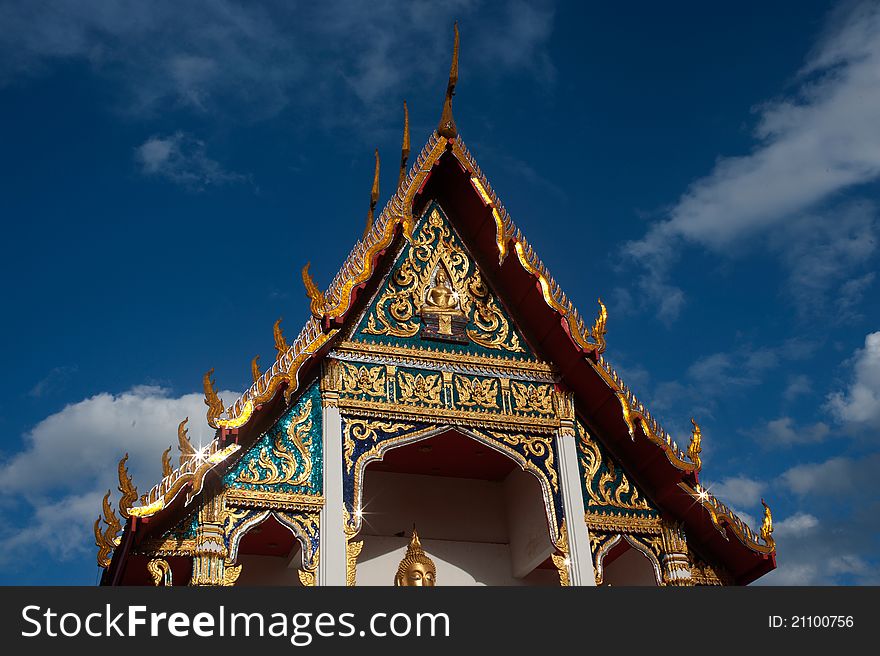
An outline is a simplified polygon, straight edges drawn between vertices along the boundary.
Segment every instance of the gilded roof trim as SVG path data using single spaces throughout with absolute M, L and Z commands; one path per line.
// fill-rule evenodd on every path
M 735 535 L 740 542 L 754 551 L 767 555 L 775 553 L 775 541 L 771 536 L 767 541 L 757 534 L 727 506 L 699 485 L 694 488 L 683 481 L 677 485 L 706 510 L 714 526 L 726 536 L 728 528 Z

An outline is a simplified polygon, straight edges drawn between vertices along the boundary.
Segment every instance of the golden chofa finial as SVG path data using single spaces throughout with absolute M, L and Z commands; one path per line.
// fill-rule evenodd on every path
M 458 79 L 459 36 L 457 20 L 454 25 L 454 43 L 452 60 L 447 89 L 440 121 L 437 130 L 438 134 L 449 139 L 457 137 L 457 131 L 452 112 L 452 99 Z
M 133 483 L 126 466 L 129 455 L 127 452 L 124 457 L 118 462 L 118 480 L 119 482 L 118 489 L 122 496 L 119 501 L 119 509 L 121 517 L 126 519 L 130 516 L 129 511 L 133 506 L 138 497 L 137 490 Z
M 406 175 L 406 168 L 408 159 L 410 152 L 410 139 L 409 124 L 408 109 L 406 101 L 403 101 L 404 115 L 404 126 L 402 146 L 400 168 L 398 183 L 398 188 L 401 186 Z
M 375 149 L 375 163 L 373 184 L 371 190 L 370 205 L 366 221 L 366 225 L 363 236 L 365 238 L 372 228 L 374 221 L 374 216 L 375 208 L 377 204 L 379 196 L 379 194 L 380 159 L 378 149 Z
M 94 525 L 95 544 L 98 548 L 97 562 L 100 567 L 105 568 L 110 565 L 111 555 L 118 543 L 116 535 L 121 528 L 120 522 L 112 508 L 109 500 L 111 493 L 109 489 L 102 502 L 103 514 L 103 520 L 106 525 L 106 529 L 102 532 L 100 528 L 101 519 L 100 515 Z
M 273 327 L 273 331 L 275 347 L 279 358 L 284 355 L 288 349 L 288 346 L 280 325 L 283 318 L 279 318 L 275 323 Z
M 309 272 L 310 261 L 302 268 L 302 278 L 306 291 L 306 293 L 311 302 L 310 307 L 311 312 L 314 317 L 318 318 L 322 317 L 324 305 L 327 303 L 323 294 L 314 282 Z
M 604 352 L 606 346 L 606 342 L 605 338 L 607 330 L 606 326 L 608 314 L 606 306 L 605 306 L 600 297 L 598 301 L 600 308 L 591 331 L 592 340 L 597 344 L 598 349 L 598 353 Z
M 171 463 L 170 457 L 170 453 L 172 449 L 172 446 L 169 446 L 162 454 L 161 458 L 162 464 L 162 473 L 163 479 L 169 476 L 173 473 L 173 469 Z M 146 503 L 141 504 L 146 506 Z
M 203 377 L 203 384 L 205 396 L 204 402 L 208 409 L 206 415 L 208 425 L 213 428 L 218 428 L 216 421 L 224 411 L 223 403 L 217 394 L 212 377 L 214 370 L 212 367 Z
M 426 555 L 420 543 L 415 527 L 413 527 L 412 536 L 405 555 L 399 565 L 395 580 L 395 586 L 416 586 L 433 587 L 436 582 L 436 567 L 432 559 Z
M 258 355 L 253 358 L 251 365 L 251 369 L 252 377 L 254 383 L 258 382 L 262 374 L 259 367 L 259 362 L 260 356 Z
M 178 425 L 178 444 L 180 453 L 179 462 L 180 467 L 184 465 L 195 456 L 195 450 L 188 437 L 186 425 L 188 421 L 188 416 Z
M 702 450 L 701 447 L 701 430 L 694 418 L 691 418 L 691 422 L 693 426 L 691 441 L 688 447 L 687 454 L 693 463 L 698 471 L 701 469 L 701 461 L 700 454 Z
M 776 543 L 772 537 L 773 528 L 771 511 L 769 507 L 762 497 L 761 502 L 764 508 L 764 514 L 760 534 L 764 541 L 771 546 Z

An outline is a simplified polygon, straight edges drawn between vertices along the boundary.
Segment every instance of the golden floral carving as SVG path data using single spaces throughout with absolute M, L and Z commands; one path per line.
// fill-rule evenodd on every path
M 346 539 L 346 585 L 353 588 L 356 584 L 356 571 L 357 559 L 364 545 L 364 541 L 353 540 L 359 529 L 347 509 L 343 506 L 343 528 Z
M 526 384 L 512 381 L 511 388 L 515 403 L 515 410 L 522 412 L 533 412 L 550 415 L 554 414 L 552 388 L 550 385 L 542 385 Z
M 477 406 L 489 409 L 497 409 L 498 380 L 489 378 L 483 379 L 476 377 L 468 377 L 457 375 L 453 379 L 458 396 L 457 403 L 462 406 L 469 407 Z
M 147 567 L 153 581 L 154 586 L 172 587 L 172 577 L 170 565 L 166 560 L 159 558 L 148 560 Z
M 608 459 L 606 463 L 606 470 L 600 476 L 599 472 L 602 464 L 602 456 L 598 446 L 587 433 L 583 426 L 579 424 L 579 432 L 583 437 L 578 443 L 578 448 L 580 452 L 580 460 L 583 467 L 587 493 L 589 497 L 588 506 L 610 506 L 627 510 L 652 510 L 651 506 L 640 495 L 636 488 L 632 486 L 625 473 L 621 473 L 620 483 L 616 487 L 612 487 L 617 477 L 617 469 L 613 461 Z
M 315 572 L 299 569 L 297 571 L 300 582 L 303 587 L 316 587 L 316 577 Z
M 375 397 L 386 397 L 386 379 L 384 366 L 367 367 L 363 366 L 358 367 L 342 361 L 342 392 L 353 394 L 361 393 Z
M 285 483 L 298 486 L 308 480 L 312 472 L 312 461 L 309 449 L 311 438 L 309 432 L 312 427 L 311 413 L 312 400 L 308 399 L 297 416 L 292 419 L 286 432 L 286 436 L 293 444 L 302 464 L 301 468 L 293 452 L 285 445 L 284 434 L 280 433 L 275 438 L 272 453 L 280 462 L 281 466 L 277 466 L 270 456 L 266 446 L 261 448 L 258 458 L 258 465 L 269 473 L 264 474 L 259 471 L 252 461 L 248 463 L 247 468 L 239 474 L 237 480 L 244 483 L 270 485 Z
M 233 565 L 231 561 L 226 560 L 224 564 L 224 570 L 223 579 L 221 585 L 225 587 L 229 587 L 235 584 L 241 573 L 242 569 L 242 565 Z
M 441 376 L 437 374 L 414 374 L 404 371 L 398 371 L 398 384 L 400 388 L 400 395 L 398 400 L 403 403 L 420 403 L 438 406 L 442 404 L 440 396 L 442 388 Z
M 378 438 L 377 430 L 384 433 L 395 433 L 405 430 L 411 430 L 414 426 L 410 424 L 371 420 L 357 419 L 352 419 L 345 422 L 343 434 L 343 454 L 346 465 L 346 471 L 350 473 L 353 466 L 352 456 L 354 451 L 355 440 L 376 442 Z
M 560 535 L 558 540 L 555 545 L 560 554 L 551 554 L 551 558 L 558 571 L 560 582 L 560 586 L 565 587 L 570 586 L 569 561 L 569 548 L 566 521 L 563 519 L 560 529 Z
M 512 434 L 499 432 L 489 431 L 491 435 L 507 444 L 519 446 L 523 447 L 526 452 L 531 455 L 540 458 L 546 457 L 545 466 L 549 477 L 549 481 L 554 491 L 558 491 L 558 478 L 555 466 L 555 461 L 552 444 L 552 438 L 548 436 L 537 435 Z

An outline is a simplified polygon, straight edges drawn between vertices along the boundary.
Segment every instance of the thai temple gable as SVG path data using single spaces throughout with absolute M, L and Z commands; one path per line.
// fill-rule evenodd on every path
M 419 350 L 430 348 L 473 355 L 534 359 L 533 354 L 503 305 L 484 278 L 478 266 L 461 241 L 440 205 L 435 201 L 430 204 L 415 223 L 412 241 L 403 241 L 401 250 L 361 318 L 347 334 L 349 338 L 362 344 L 374 344 Z
M 288 558 L 280 579 L 291 585 L 350 585 L 375 579 L 391 553 L 407 555 L 400 567 L 435 549 L 434 576 L 457 582 L 592 584 L 712 585 L 749 582 L 776 566 L 769 507 L 758 534 L 699 484 L 702 433 L 696 423 L 687 450 L 680 449 L 605 359 L 607 313 L 600 299 L 594 322 L 584 321 L 511 219 L 459 135 L 451 113 L 451 98 L 457 79 L 458 28 L 442 121 L 406 173 L 409 146 L 407 113 L 399 186 L 377 217 L 379 153 L 365 232 L 325 291 L 302 269 L 311 317 L 293 342 L 275 325 L 276 360 L 263 372 L 252 362 L 254 385 L 224 410 L 209 372 L 204 379 L 208 422 L 217 435 L 205 449 L 195 451 L 180 430 L 181 462 L 177 470 L 163 464 L 163 479 L 134 506 L 126 502 L 122 531 L 108 503 L 94 530 L 107 583 L 227 585 L 257 581 L 267 559 Z M 411 500 L 428 476 L 434 486 L 424 504 L 441 503 L 408 544 L 379 514 L 423 512 Z M 459 494 L 474 513 L 485 513 L 485 527 L 444 525 L 441 499 Z M 483 545 L 483 562 L 509 562 L 509 571 L 486 571 L 472 579 L 463 563 L 466 552 L 453 552 L 455 542 Z M 372 511 L 364 490 L 382 491 L 390 490 Z

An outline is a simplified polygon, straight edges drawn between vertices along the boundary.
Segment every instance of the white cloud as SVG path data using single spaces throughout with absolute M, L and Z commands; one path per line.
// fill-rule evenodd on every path
M 778 539 L 790 536 L 797 536 L 805 534 L 818 526 L 819 522 L 818 518 L 808 513 L 799 512 L 774 524 L 774 537 Z
M 811 378 L 805 375 L 795 375 L 789 377 L 783 396 L 786 401 L 791 402 L 800 397 L 811 393 L 813 387 Z
M 876 439 L 878 429 L 880 429 L 880 331 L 866 335 L 864 348 L 855 352 L 853 359 L 853 378 L 846 391 L 833 393 L 828 397 L 827 406 L 836 418 L 853 429 L 868 429 L 862 432 Z
M 179 131 L 173 134 L 165 136 L 154 135 L 135 149 L 135 159 L 145 175 L 159 176 L 191 189 L 200 190 L 206 187 L 245 181 L 248 176 L 224 170 L 220 163 L 207 156 L 204 143 L 188 134 Z
M 739 507 L 753 507 L 758 505 L 762 495 L 767 486 L 764 482 L 759 481 L 743 476 L 729 477 L 717 483 L 707 483 L 706 486 L 712 494 L 729 505 Z M 747 522 L 750 526 L 754 526 L 752 522 Z
M 782 474 L 782 481 L 790 491 L 798 495 L 819 494 L 824 498 L 845 497 L 861 498 L 865 491 L 876 488 L 876 474 L 880 467 L 880 453 L 876 453 L 860 459 L 836 457 L 820 463 L 803 464 L 792 467 Z
M 172 463 L 177 461 L 177 425 L 184 417 L 189 416 L 189 437 L 195 445 L 208 443 L 214 436 L 204 419 L 206 409 L 202 394 L 171 395 L 168 390 L 153 386 L 140 386 L 119 394 L 102 393 L 70 405 L 40 422 L 25 436 L 23 449 L 0 464 L 0 488 L 7 501 L 0 509 L 0 561 L 35 562 L 46 549 L 53 558 L 71 558 L 94 552 L 91 526 L 100 511 L 101 498 L 108 488 L 113 490 L 113 499 L 118 500 L 116 471 L 119 459 L 128 451 L 128 468 L 141 495 L 161 479 L 161 452 L 173 444 Z M 237 392 L 224 391 L 220 395 L 226 402 L 237 398 Z
M 694 244 L 722 255 L 764 244 L 788 262 L 793 287 L 800 298 L 809 298 L 806 289 L 826 290 L 876 251 L 875 208 L 862 202 L 842 208 L 828 205 L 839 193 L 880 178 L 880 132 L 876 128 L 876 118 L 880 113 L 880 4 L 865 2 L 833 14 L 827 31 L 798 75 L 797 94 L 759 106 L 755 148 L 749 155 L 720 158 L 711 174 L 692 183 L 663 221 L 653 225 L 642 239 L 626 244 L 624 251 L 645 267 L 640 286 L 660 304 L 659 313 L 664 320 L 673 320 L 681 306 L 681 296 L 670 306 L 668 301 L 670 268 L 683 244 Z M 776 233 L 779 243 L 755 237 Z
M 828 425 L 823 422 L 802 426 L 796 426 L 792 417 L 784 416 L 768 422 L 763 426 L 750 432 L 759 443 L 765 446 L 789 446 L 797 444 L 807 444 L 823 442 L 831 432 Z

